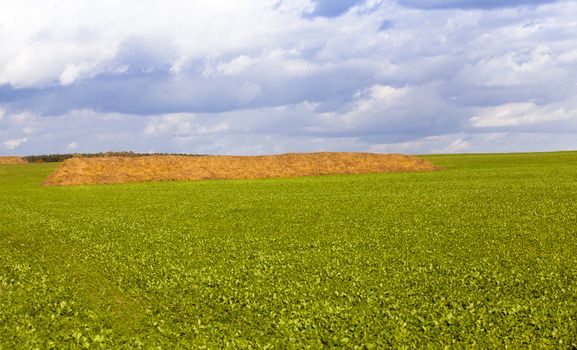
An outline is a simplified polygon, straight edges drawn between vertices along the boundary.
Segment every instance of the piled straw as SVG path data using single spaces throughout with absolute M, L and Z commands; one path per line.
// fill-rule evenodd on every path
M 0 156 L 0 164 L 25 164 L 28 162 L 27 161 L 20 157 L 10 156 Z
M 401 155 L 392 155 L 361 153 L 295 153 L 271 156 L 156 156 L 132 158 L 120 157 L 85 158 L 73 158 L 62 162 L 52 175 L 43 183 L 47 185 L 67 185 L 102 184 L 175 180 L 234 179 L 280 178 L 289 177 L 340 174 L 378 173 L 386 172 L 430 171 L 436 169 L 432 164 L 416 157 Z

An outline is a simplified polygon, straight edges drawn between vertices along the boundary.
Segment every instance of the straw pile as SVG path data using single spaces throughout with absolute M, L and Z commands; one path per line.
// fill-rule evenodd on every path
M 28 162 L 27 161 L 20 157 L 10 156 L 0 156 L 0 164 L 25 164 Z
M 302 153 L 267 156 L 202 156 L 198 157 L 176 156 L 156 156 L 132 158 L 120 157 L 85 158 L 74 158 L 66 160 L 60 164 L 52 175 L 45 181 L 43 185 L 69 185 L 102 184 L 178 180 L 277 178 L 337 174 L 350 174 L 392 172 L 425 171 L 436 170 L 432 164 L 424 160 L 412 156 L 359 153 Z

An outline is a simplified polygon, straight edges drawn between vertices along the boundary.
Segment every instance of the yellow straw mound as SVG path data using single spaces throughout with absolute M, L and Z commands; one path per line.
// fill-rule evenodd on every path
M 10 156 L 0 156 L 0 164 L 27 164 L 28 162 L 24 159 L 20 157 Z
M 436 169 L 430 162 L 412 156 L 359 153 L 295 153 L 269 156 L 149 156 L 130 158 L 126 157 L 74 158 L 63 161 L 51 176 L 45 181 L 43 185 L 71 185 L 102 184 L 175 180 L 237 179 L 282 178 L 288 177 L 341 174 L 424 171 L 431 171 Z

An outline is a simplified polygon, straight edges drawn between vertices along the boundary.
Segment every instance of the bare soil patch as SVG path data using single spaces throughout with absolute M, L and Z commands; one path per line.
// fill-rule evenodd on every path
M 27 164 L 28 162 L 24 159 L 20 157 L 12 156 L 0 156 L 0 164 Z
M 349 153 L 294 153 L 270 156 L 156 156 L 132 158 L 120 157 L 85 158 L 78 157 L 66 160 L 59 165 L 53 174 L 46 179 L 43 185 L 70 185 L 103 184 L 176 180 L 235 179 L 281 178 L 290 177 L 341 174 L 377 173 L 388 172 L 432 171 L 437 169 L 429 162 L 412 156 L 390 154 Z

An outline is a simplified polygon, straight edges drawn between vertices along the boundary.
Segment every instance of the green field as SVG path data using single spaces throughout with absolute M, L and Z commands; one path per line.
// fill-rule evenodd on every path
M 43 187 L 38 184 L 54 169 L 54 164 L 0 165 L 0 349 L 89 348 L 308 348 L 333 347 L 358 348 L 505 348 L 577 348 L 577 152 L 532 154 L 426 156 L 445 170 L 431 173 L 353 175 L 246 181 L 165 182 L 142 184 L 66 187 Z

